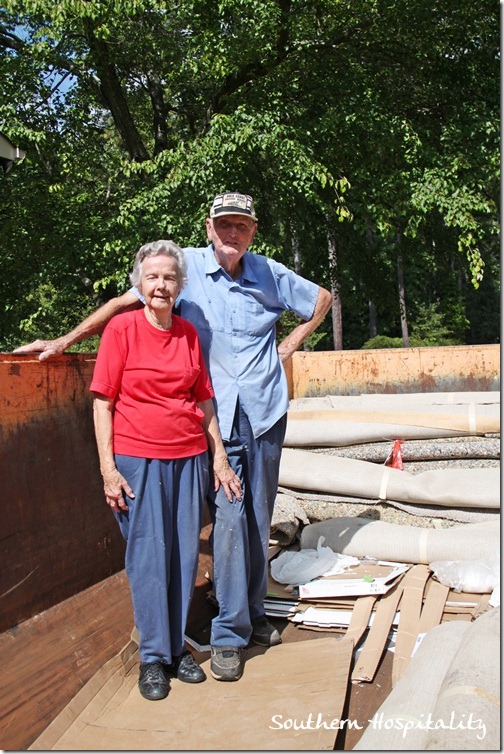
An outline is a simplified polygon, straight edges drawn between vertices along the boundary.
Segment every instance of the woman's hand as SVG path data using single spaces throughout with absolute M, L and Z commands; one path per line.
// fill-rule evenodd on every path
M 228 499 L 232 504 L 234 496 L 237 500 L 241 500 L 242 494 L 242 489 L 240 480 L 231 467 L 226 454 L 214 457 L 213 463 L 214 479 L 215 484 L 213 489 L 217 492 L 221 484 Z
M 233 494 L 237 500 L 241 500 L 242 496 L 241 482 L 239 478 L 232 469 L 229 462 L 220 433 L 213 405 L 212 399 L 208 399 L 197 404 L 204 414 L 203 425 L 207 437 L 210 454 L 213 459 L 214 483 L 214 490 L 217 492 L 221 484 L 230 503 L 233 503 Z
M 112 510 L 118 513 L 122 510 L 127 512 L 128 506 L 124 498 L 123 491 L 129 497 L 133 499 L 135 496 L 128 482 L 120 473 L 116 467 L 107 471 L 102 471 L 102 475 L 104 483 L 104 490 L 106 498 L 106 503 L 110 506 Z
M 135 496 L 129 484 L 116 468 L 113 450 L 113 426 L 112 422 L 113 400 L 107 396 L 94 392 L 93 412 L 97 445 L 100 462 L 100 469 L 103 479 L 106 502 L 114 512 L 127 511 L 128 506 L 123 495 L 123 490 L 132 500 Z

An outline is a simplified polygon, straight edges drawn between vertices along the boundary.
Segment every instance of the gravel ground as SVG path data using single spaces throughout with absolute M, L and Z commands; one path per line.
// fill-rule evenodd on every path
M 401 450 L 405 471 L 411 474 L 417 474 L 432 470 L 451 468 L 481 468 L 500 467 L 500 438 L 498 434 L 482 437 L 461 437 L 426 440 L 405 440 Z M 421 515 L 415 515 L 400 509 L 388 503 L 325 495 L 287 490 L 288 494 L 294 495 L 301 505 L 311 523 L 339 516 L 362 517 L 397 524 L 419 526 L 426 528 L 445 528 L 461 525 L 461 519 L 456 520 L 444 517 L 450 513 L 440 506 L 436 516 L 428 515 L 427 509 L 417 506 Z M 312 452 L 333 455 L 383 464 L 392 448 L 393 442 L 384 442 L 333 448 L 308 448 Z M 490 512 L 490 516 L 498 516 L 496 512 Z M 473 511 L 480 516 L 481 512 Z

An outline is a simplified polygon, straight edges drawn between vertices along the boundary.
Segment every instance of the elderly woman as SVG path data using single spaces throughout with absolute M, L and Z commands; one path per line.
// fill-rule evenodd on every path
M 130 585 L 139 640 L 140 669 L 139 690 L 146 699 L 155 700 L 165 698 L 169 689 L 169 674 L 189 683 L 201 683 L 207 676 L 184 646 L 185 627 L 197 569 L 202 511 L 208 484 L 208 448 L 212 456 L 215 489 L 223 488 L 231 505 L 234 497 L 241 499 L 240 481 L 230 467 L 220 435 L 212 401 L 213 393 L 194 325 L 171 312 L 176 299 L 187 279 L 183 251 L 171 241 L 157 241 L 142 246 L 136 256 L 130 282 L 141 290 L 146 302 L 146 307 L 118 315 L 110 321 L 103 333 L 90 389 L 93 393 L 95 430 L 106 499 L 117 519 L 126 543 L 125 565 Z

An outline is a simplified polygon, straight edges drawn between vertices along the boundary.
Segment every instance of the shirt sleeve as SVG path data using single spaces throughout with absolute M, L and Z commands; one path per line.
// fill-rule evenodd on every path
M 146 304 L 145 299 L 136 286 L 132 286 L 128 291 L 128 292 L 133 294 L 134 295 L 144 304 Z
M 274 261 L 270 259 L 280 300 L 285 308 L 294 312 L 305 321 L 310 319 L 313 315 L 319 292 L 319 286 L 294 272 L 282 264 Z
M 106 327 L 102 334 L 92 379 L 90 387 L 90 391 L 102 394 L 112 399 L 115 399 L 120 387 L 125 361 L 124 347 L 116 330 L 109 323 Z

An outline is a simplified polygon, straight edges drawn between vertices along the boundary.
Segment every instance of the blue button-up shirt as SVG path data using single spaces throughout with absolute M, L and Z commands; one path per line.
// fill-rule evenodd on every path
M 188 282 L 177 299 L 176 306 L 182 316 L 192 322 L 197 328 L 215 393 L 215 405 L 221 433 L 224 440 L 229 440 L 238 398 L 251 424 L 255 437 L 259 437 L 276 423 L 288 410 L 288 392 L 285 374 L 278 355 L 275 340 L 275 324 L 284 310 L 291 310 L 306 321 L 313 315 L 319 286 L 299 276 L 280 263 L 266 257 L 246 252 L 242 259 L 242 274 L 234 281 L 216 261 L 212 245 L 205 248 L 184 248 L 188 269 Z M 131 289 L 137 296 L 142 298 L 136 289 Z

